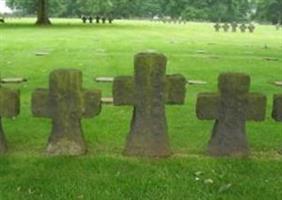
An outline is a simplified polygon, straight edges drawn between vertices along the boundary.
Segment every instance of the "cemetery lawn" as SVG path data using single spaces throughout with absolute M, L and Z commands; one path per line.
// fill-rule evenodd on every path
M 34 19 L 8 20 L 6 24 L 0 24 L 0 69 L 1 77 L 23 77 L 28 79 L 28 83 L 6 86 L 21 89 L 21 115 L 15 119 L 2 119 L 10 151 L 0 158 L 0 200 L 36 199 L 61 200 L 77 199 L 118 200 L 164 200 L 168 199 L 182 200 L 187 199 L 216 200 L 261 199 L 278 200 L 282 199 L 282 155 L 277 152 L 282 149 L 282 123 L 278 123 L 271 119 L 272 97 L 274 93 L 282 93 L 282 89 L 269 83 L 278 80 L 282 80 L 282 30 L 277 31 L 271 26 L 258 26 L 254 34 L 244 33 L 215 33 L 211 24 L 189 23 L 185 25 L 165 24 L 149 22 L 117 21 L 112 25 L 82 25 L 79 20 L 53 20 L 54 25 L 49 27 L 36 27 L 32 25 Z M 165 54 L 169 59 L 167 73 L 181 73 L 189 79 L 207 81 L 208 85 L 197 85 L 187 86 L 187 97 L 185 106 L 166 106 L 170 141 L 174 154 L 171 158 L 158 160 L 128 158 L 121 155 L 130 123 L 132 108 L 128 106 L 122 107 L 104 106 L 101 114 L 93 119 L 83 120 L 83 128 L 89 151 L 87 155 L 79 157 L 47 157 L 44 153 L 51 127 L 50 119 L 33 118 L 31 114 L 31 92 L 38 87 L 48 88 L 48 73 L 57 68 L 77 68 L 84 72 L 84 88 L 100 88 L 104 97 L 111 96 L 111 83 L 94 83 L 94 77 L 105 76 L 133 75 L 133 55 L 147 49 L 156 50 Z M 249 158 L 211 158 L 205 154 L 213 123 L 213 121 L 198 121 L 195 114 L 196 97 L 199 92 L 211 92 L 217 90 L 217 76 L 222 72 L 242 72 L 250 74 L 252 79 L 251 91 L 264 93 L 268 96 L 267 117 L 265 122 L 247 122 L 247 129 L 251 153 Z M 36 52 L 46 54 L 42 56 L 36 56 Z

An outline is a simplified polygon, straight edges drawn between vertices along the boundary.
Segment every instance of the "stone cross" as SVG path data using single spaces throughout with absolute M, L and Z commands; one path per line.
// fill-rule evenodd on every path
M 276 94 L 278 95 L 274 95 L 274 99 L 273 108 L 272 116 L 274 120 L 282 122 L 282 94 Z
M 232 32 L 236 32 L 237 30 L 238 24 L 236 22 L 232 22 L 231 24 L 232 30 Z
M 130 156 L 161 157 L 165 157 L 171 155 L 167 130 L 167 124 L 165 110 L 165 104 L 184 104 L 186 89 L 185 90 L 186 80 L 181 74 L 173 75 L 166 75 L 166 64 L 167 60 L 164 55 L 156 53 L 140 53 L 135 56 L 135 69 L 134 77 L 126 76 L 116 77 L 113 84 L 113 91 L 114 105 L 119 106 L 126 105 L 130 105 L 134 107 L 133 115 L 132 119 L 130 132 L 128 136 L 124 154 Z
M 218 23 L 217 22 L 214 26 L 216 32 L 219 32 L 221 27 L 222 26 Z
M 255 26 L 252 24 L 248 24 L 250 25 L 246 28 L 248 28 L 250 33 L 253 33 L 255 29 Z
M 253 93 L 249 93 L 250 85 L 250 77 L 247 75 L 239 73 L 224 73 L 219 76 L 218 83 L 219 93 L 202 93 L 198 95 L 196 113 L 197 111 L 197 117 L 201 120 L 216 120 L 212 132 L 212 136 L 209 143 L 208 150 L 208 154 L 215 156 L 244 155 L 248 155 L 248 145 L 245 130 L 245 124 L 247 120 L 263 121 L 265 117 L 266 107 L 266 96 L 261 94 Z
M 7 146 L 4 133 L 2 126 L 2 122 L 1 118 L 6 117 L 14 117 L 18 115 L 20 111 L 20 98 L 19 91 L 10 89 L 4 88 L 0 86 L 0 154 L 4 153 L 7 149 Z
M 82 132 L 81 123 L 81 118 L 90 118 L 99 114 L 101 110 L 101 92 L 98 90 L 84 90 L 82 87 L 82 72 L 74 69 L 59 69 L 61 70 L 56 70 L 51 73 L 49 79 L 49 89 L 38 89 L 33 92 L 32 101 L 32 112 L 35 117 L 43 117 L 52 119 L 52 130 L 47 149 L 47 154 L 58 155 L 80 155 L 86 153 L 86 147 Z
M 241 24 L 239 28 L 240 28 L 241 32 L 244 32 L 242 33 L 246 32 L 247 27 L 244 23 L 242 24 Z
M 226 23 L 222 26 L 224 30 L 224 32 L 228 32 L 230 27 L 228 23 Z

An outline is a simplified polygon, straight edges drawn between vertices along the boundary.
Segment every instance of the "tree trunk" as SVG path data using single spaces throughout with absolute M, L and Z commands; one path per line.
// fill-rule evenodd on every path
M 47 1 L 49 0 L 38 0 L 38 7 L 37 16 L 37 20 L 36 24 L 39 25 L 50 25 L 51 23 L 48 17 L 48 3 Z

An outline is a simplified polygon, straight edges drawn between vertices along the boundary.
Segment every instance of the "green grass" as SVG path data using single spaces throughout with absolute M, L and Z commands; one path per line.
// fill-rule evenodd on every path
M 282 93 L 282 89 L 269 84 L 268 82 L 282 79 L 282 33 L 271 26 L 258 26 L 255 34 L 229 33 L 215 33 L 211 24 L 189 23 L 185 25 L 157 24 L 149 22 L 119 21 L 112 25 L 83 25 L 77 20 L 54 20 L 54 25 L 50 27 L 34 27 L 31 19 L 23 20 L 11 20 L 6 24 L 0 24 L 0 71 L 2 77 L 13 77 L 18 76 L 28 78 L 28 83 L 11 87 L 21 89 L 21 115 L 15 119 L 3 119 L 10 152 L 0 158 L 0 200 L 35 199 L 98 199 L 130 199 L 135 200 L 180 199 L 210 200 L 227 199 L 263 199 L 278 200 L 282 199 L 282 155 L 277 153 L 282 147 L 282 123 L 275 122 L 271 119 L 272 97 L 274 93 Z M 94 119 L 83 120 L 83 127 L 89 150 L 87 156 L 75 157 L 47 157 L 44 152 L 50 131 L 50 119 L 32 118 L 30 106 L 31 94 L 34 89 L 40 87 L 48 87 L 48 73 L 57 68 L 78 68 L 84 72 L 84 88 L 100 88 L 103 92 L 103 96 L 111 96 L 111 84 L 98 84 L 93 81 L 93 77 L 104 76 L 133 75 L 133 57 L 136 53 L 148 49 L 154 49 L 165 54 L 169 59 L 167 73 L 183 73 L 188 79 L 205 80 L 210 84 L 198 86 L 188 86 L 185 106 L 167 106 L 167 115 L 171 145 L 174 156 L 165 160 L 156 160 L 128 158 L 121 155 L 129 127 L 132 107 L 116 107 L 105 105 L 101 114 Z M 268 96 L 267 121 L 260 123 L 248 122 L 247 129 L 251 152 L 249 159 L 223 158 L 210 158 L 205 153 L 213 122 L 197 120 L 195 114 L 195 101 L 198 92 L 217 91 L 217 75 L 227 71 L 250 73 L 252 80 L 251 91 L 264 93 Z M 36 51 L 48 51 L 49 55 L 42 57 L 35 56 Z M 265 57 L 279 58 L 279 61 L 265 61 Z M 199 171 L 203 173 L 197 181 L 195 173 Z M 205 184 L 205 179 L 212 179 L 214 184 Z M 198 50 L 204 50 L 207 54 L 198 54 Z

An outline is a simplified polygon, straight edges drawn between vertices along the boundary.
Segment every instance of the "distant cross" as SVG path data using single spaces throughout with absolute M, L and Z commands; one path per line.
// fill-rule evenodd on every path
M 20 98 L 19 91 L 9 89 L 1 87 L 1 85 L 0 84 L 0 154 L 1 154 L 7 151 L 7 146 L 3 129 L 2 124 L 2 120 L 1 118 L 6 117 L 14 117 L 18 115 L 20 111 Z
M 272 116 L 274 120 L 282 122 L 282 94 L 278 94 L 274 96 L 274 97 L 273 109 Z
M 224 30 L 224 32 L 228 32 L 230 27 L 228 23 L 226 23 L 222 26 Z
M 100 16 L 97 15 L 95 19 L 96 19 L 96 22 L 97 24 L 100 23 L 100 18 L 101 20 Z
M 244 32 L 242 33 L 246 32 L 247 27 L 244 23 L 242 24 L 241 24 L 239 28 L 240 28 L 241 32 Z
M 250 25 L 246 28 L 248 28 L 250 33 L 253 33 L 255 29 L 255 26 L 252 24 L 248 24 Z
M 101 93 L 97 90 L 84 90 L 82 87 L 82 74 L 79 70 L 71 69 L 59 69 L 61 70 L 56 70 L 51 73 L 49 79 L 49 89 L 38 89 L 34 91 L 32 99 L 32 112 L 35 117 L 44 117 L 52 119 L 52 131 L 47 149 L 47 154 L 60 155 L 80 155 L 86 153 L 86 147 L 82 132 L 81 123 L 81 118 L 90 118 L 99 114 L 101 110 Z
M 221 27 L 222 26 L 218 23 L 217 22 L 214 26 L 216 32 L 219 32 Z
M 166 64 L 167 60 L 164 55 L 156 53 L 140 53 L 135 56 L 135 73 L 134 77 L 123 76 L 115 78 L 113 86 L 113 91 L 114 105 L 120 106 L 125 105 L 132 105 L 134 108 L 130 131 L 124 153 L 130 156 L 164 157 L 171 155 L 167 130 L 167 124 L 165 110 L 165 104 L 184 104 L 185 98 L 185 91 L 186 79 L 181 75 L 170 75 L 166 76 Z
M 237 30 L 238 24 L 236 22 L 232 22 L 231 24 L 232 30 L 232 32 L 236 32 Z
M 219 93 L 203 93 L 199 94 L 197 102 L 197 117 L 201 120 L 216 120 L 212 133 L 212 136 L 209 143 L 208 151 L 210 155 L 217 156 L 240 155 L 248 155 L 248 146 L 245 131 L 245 124 L 247 120 L 263 121 L 265 117 L 266 107 L 266 96 L 255 93 L 249 93 L 250 83 L 250 78 L 248 75 L 237 73 L 224 73 L 219 76 Z

